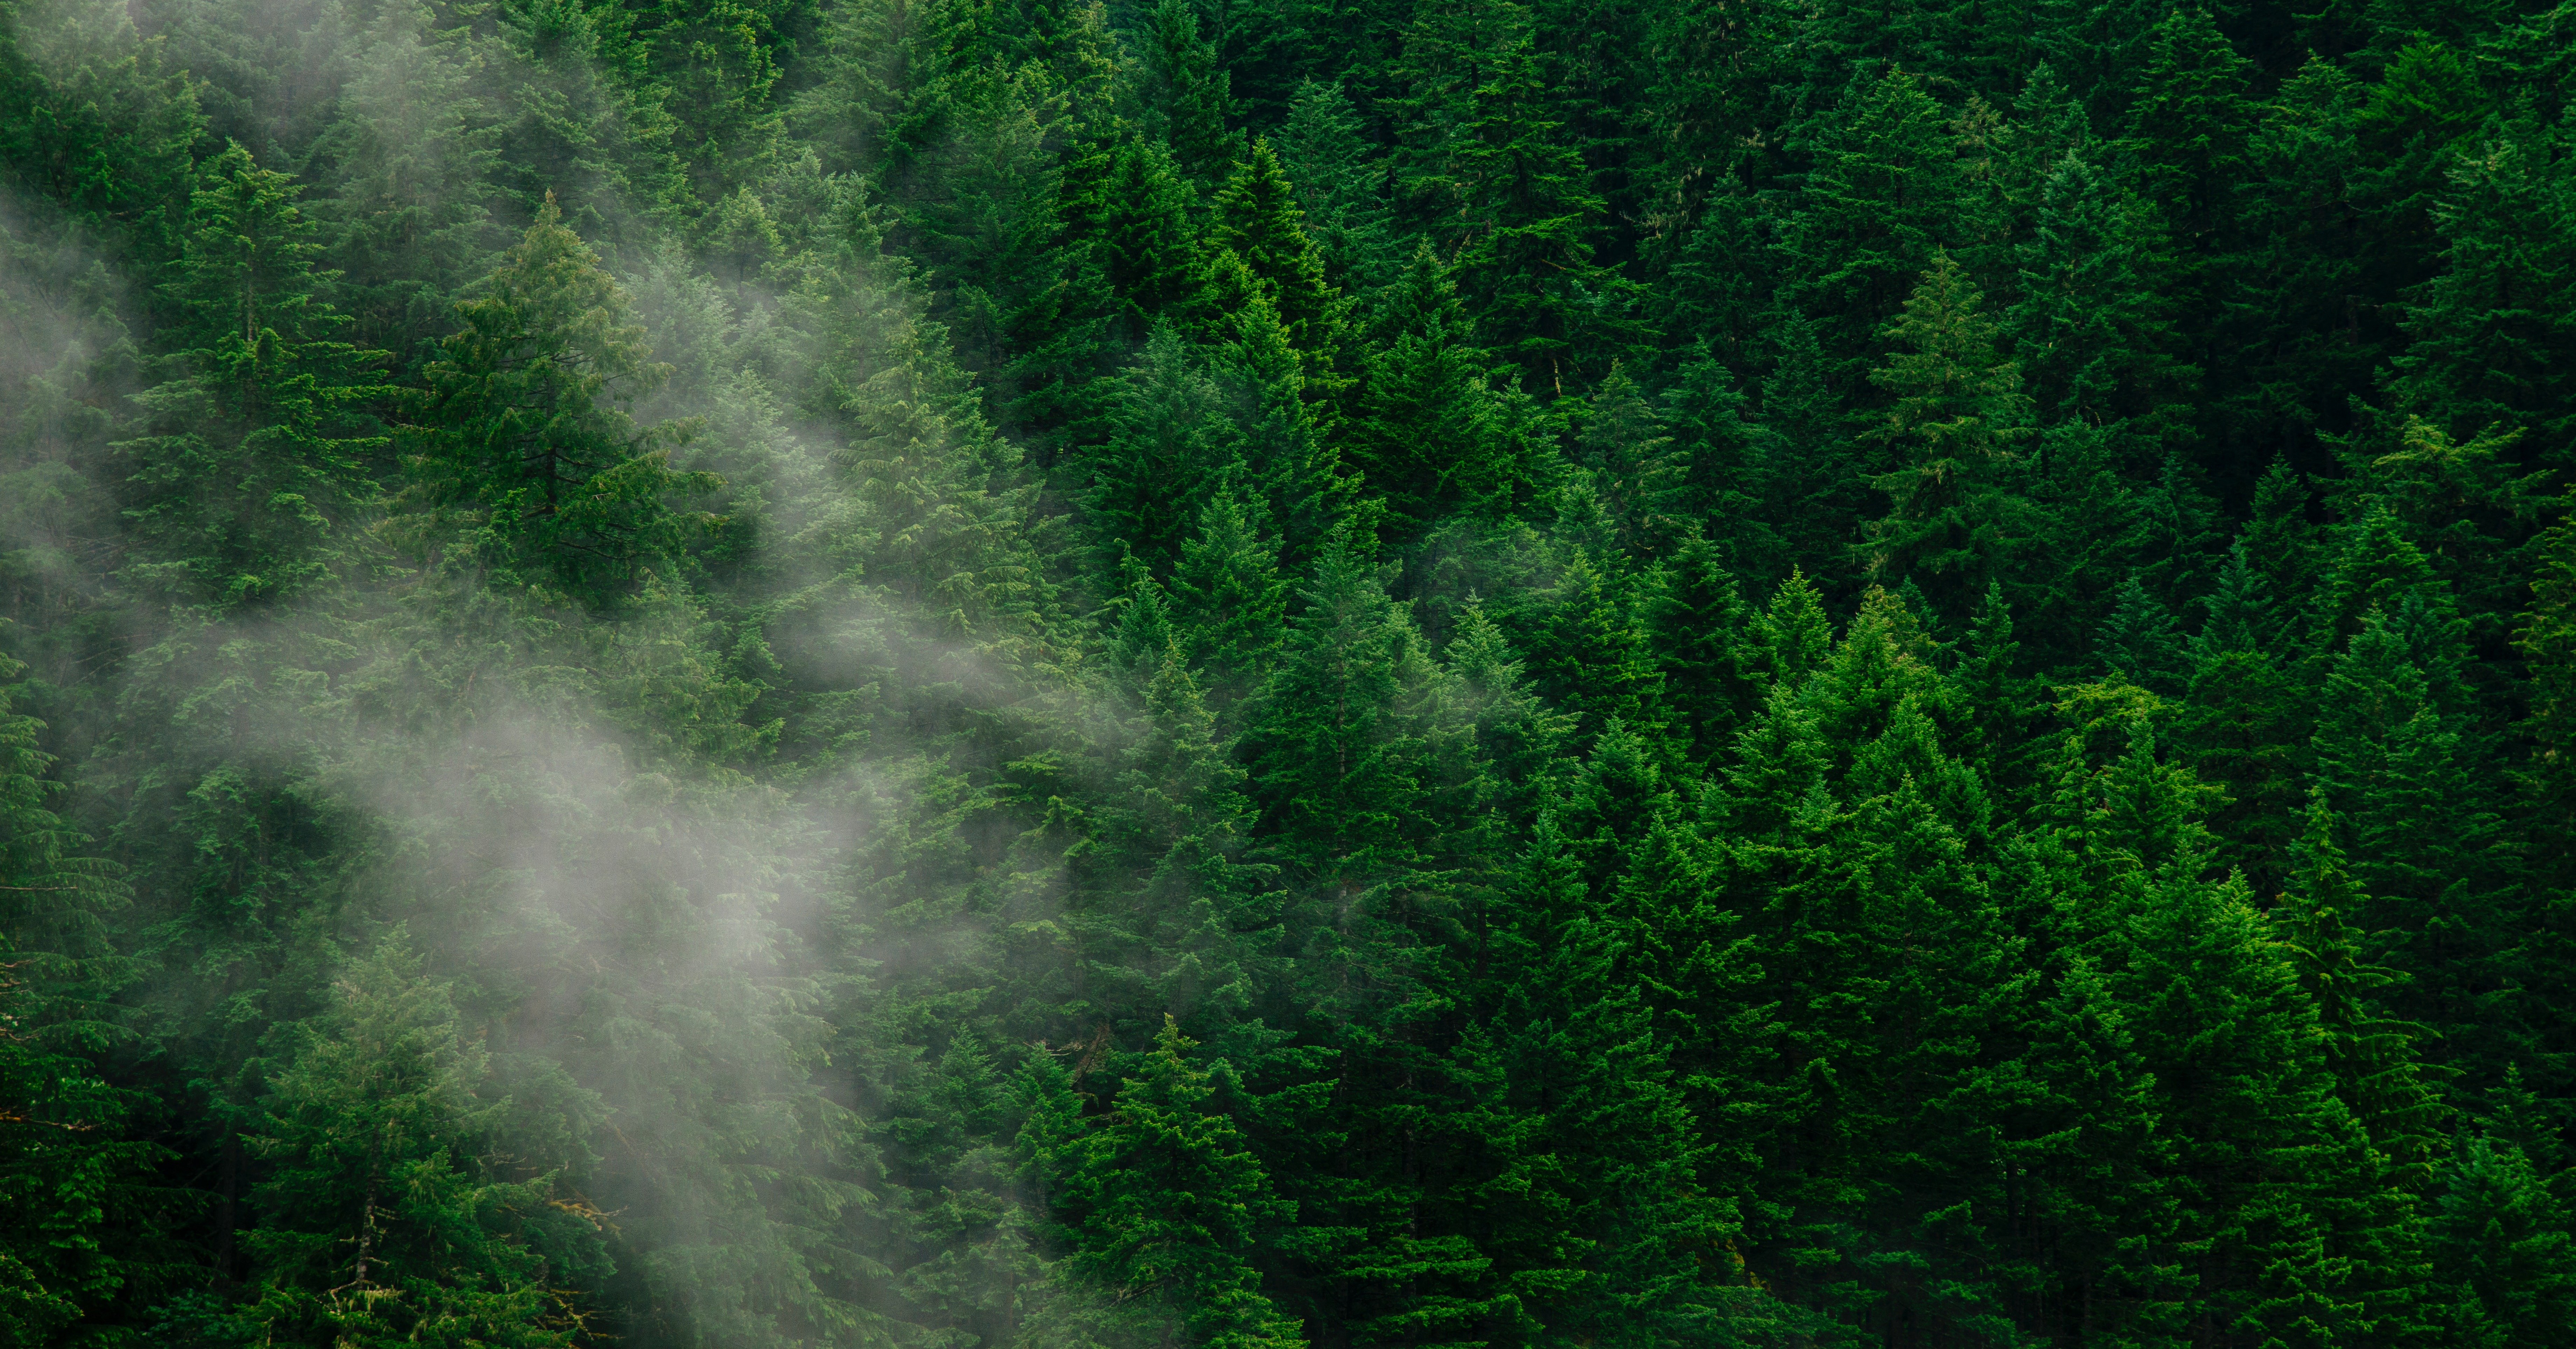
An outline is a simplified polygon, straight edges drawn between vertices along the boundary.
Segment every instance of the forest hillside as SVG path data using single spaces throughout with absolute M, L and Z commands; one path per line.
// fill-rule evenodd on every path
M 1293 1349 L 2565 1349 L 2576 1324 L 2576 0 L 395 0 L 0 0 L 0 1349 Z

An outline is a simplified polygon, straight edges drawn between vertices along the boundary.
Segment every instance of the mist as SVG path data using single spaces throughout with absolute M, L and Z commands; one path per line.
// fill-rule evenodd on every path
M 1050 0 L 0 0 L 0 1345 L 1376 1349 L 2078 1345 L 2545 1346 L 2576 1336 L 2568 907 L 2576 535 L 2565 519 L 2569 259 L 2564 15 L 2025 12 L 1442 1 L 1371 8 Z

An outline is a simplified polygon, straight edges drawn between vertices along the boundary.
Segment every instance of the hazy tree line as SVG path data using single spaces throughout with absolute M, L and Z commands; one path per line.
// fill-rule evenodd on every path
M 1155 0 L 0 0 L 0 1346 L 1336 1346 L 2553 1347 L 2576 1338 L 2576 524 L 2576 3 L 2347 0 Z

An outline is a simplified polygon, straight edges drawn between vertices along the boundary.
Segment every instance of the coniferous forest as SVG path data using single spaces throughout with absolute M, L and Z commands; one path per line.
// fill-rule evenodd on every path
M 967 1349 L 2550 1349 L 2576 1342 L 2576 0 L 317 0 L 0 0 L 0 1346 Z

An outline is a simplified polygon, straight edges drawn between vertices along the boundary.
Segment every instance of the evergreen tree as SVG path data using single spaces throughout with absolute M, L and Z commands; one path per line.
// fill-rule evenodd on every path
M 549 579 L 580 599 L 598 601 L 625 592 L 645 569 L 670 566 L 689 541 L 717 523 L 711 515 L 674 508 L 669 497 L 719 487 L 714 475 L 675 470 L 668 459 L 692 428 L 670 422 L 638 427 L 628 409 L 669 375 L 669 367 L 652 362 L 643 327 L 632 321 L 626 294 L 550 205 L 473 298 L 458 305 L 465 327 L 441 342 L 439 358 L 426 369 L 427 388 L 411 411 L 418 499 L 429 513 L 430 543 L 457 529 L 467 553 L 503 579 Z
M 1285 176 L 1294 187 L 1307 234 L 1322 257 L 1326 278 L 1351 295 L 1392 281 L 1397 261 L 1386 166 L 1368 140 L 1348 93 L 1341 86 L 1305 81 L 1298 86 L 1285 123 L 1273 137 Z
M 136 463 L 131 509 L 146 555 L 134 574 L 183 600 L 220 607 L 293 599 L 323 584 L 359 530 L 359 512 L 372 495 L 367 458 L 384 443 L 365 419 L 364 405 L 387 391 L 369 380 L 378 354 L 332 338 L 343 321 L 316 293 L 334 277 L 314 267 L 322 246 L 286 175 L 259 169 L 237 144 L 212 163 L 191 207 L 189 237 L 171 290 L 187 315 L 177 359 L 183 376 L 140 395 L 161 433 L 123 446 Z
M 1648 642 L 1662 677 L 1662 695 L 1677 729 L 1691 740 L 1697 760 L 1709 761 L 1733 743 L 1735 729 L 1753 713 L 1762 688 L 1762 658 L 1751 612 L 1743 602 L 1735 578 L 1720 564 L 1716 547 L 1702 538 L 1686 542 L 1670 562 L 1656 572 L 1647 605 Z
M 1662 422 L 1621 366 L 1614 366 L 1594 396 L 1577 442 L 1587 467 L 1593 471 L 1595 490 L 1614 524 L 1621 549 L 1634 561 L 1642 564 L 1669 550 L 1685 526 L 1680 507 L 1686 471 Z
M 2099 642 L 2102 662 L 2114 676 L 2136 685 L 2168 696 L 2179 692 L 2184 676 L 2184 640 L 2173 614 L 2132 575 L 2120 590 L 2112 616 L 2103 627 Z
M 187 1199 L 150 1184 L 150 1169 L 170 1156 L 165 1149 L 129 1133 L 140 1099 L 101 1076 L 79 1051 L 105 1049 L 114 1027 L 100 1018 L 99 998 L 123 972 L 107 955 L 106 920 L 126 897 L 123 879 L 109 862 L 86 853 L 89 840 L 48 807 L 64 784 L 47 777 L 54 761 L 37 746 L 43 723 L 17 709 L 26 692 L 26 665 L 0 653 L 0 958 L 0 1128 L 7 1141 L 0 1182 L 8 1216 L 0 1221 L 0 1300 L 14 1344 L 44 1345 L 79 1321 L 108 1322 L 120 1304 L 133 1304 L 158 1292 L 166 1256 L 148 1245 L 151 1229 L 180 1217 Z
M 1363 989 L 1335 966 L 1369 968 L 1367 909 L 1393 901 L 1397 889 L 1413 879 L 1421 842 L 1439 833 L 1427 815 L 1430 749 L 1420 717 L 1434 672 L 1407 617 L 1380 586 L 1365 543 L 1346 526 L 1330 535 L 1291 618 L 1268 679 L 1249 713 L 1243 752 L 1251 767 L 1267 852 L 1303 897 L 1296 920 L 1305 930 L 1315 977 L 1341 986 L 1332 1003 L 1359 996 Z
M 352 965 L 334 991 L 333 1006 L 280 1066 L 263 1105 L 254 1145 L 276 1165 L 257 1192 L 264 1219 L 248 1240 L 257 1271 L 257 1296 L 230 1316 L 243 1340 L 323 1335 L 361 1345 L 404 1343 L 428 1336 L 516 1346 L 572 1343 L 584 1310 L 556 1288 L 604 1272 L 595 1219 L 578 1205 L 553 1203 L 563 1159 L 531 1158 L 553 1168 L 507 1177 L 492 1138 L 511 1102 L 486 1100 L 478 1092 L 489 1062 L 482 1047 L 463 1039 L 446 986 L 423 979 L 398 935 Z
M 1132 556 L 1157 576 L 1169 573 L 1193 524 L 1186 508 L 1244 472 L 1242 433 L 1229 415 L 1226 398 L 1170 324 L 1157 323 L 1139 364 L 1129 370 L 1110 414 L 1111 438 L 1096 454 L 1085 499 L 1104 558 Z
M 1148 128 L 1168 146 L 1172 162 L 1193 182 L 1213 187 L 1235 159 L 1236 144 L 1227 127 L 1232 111 L 1228 72 L 1221 67 L 1214 45 L 1201 33 L 1197 9 L 1182 0 L 1159 0 L 1145 24 L 1143 101 Z
M 1218 696 L 1229 702 L 1258 684 L 1266 671 L 1284 625 L 1290 582 L 1279 571 L 1277 541 L 1264 533 L 1259 503 L 1247 501 L 1237 483 L 1213 495 L 1200 514 L 1195 535 L 1184 540 L 1171 586 L 1193 664 L 1207 673 Z
M 1185 1057 L 1194 1044 L 1168 1018 L 1152 1052 L 1118 1091 L 1112 1112 L 1095 1127 L 1052 1148 L 1046 1156 L 1054 1214 L 1078 1220 L 1084 1238 L 1067 1260 L 1072 1271 L 1128 1303 L 1121 1316 L 1145 1335 L 1168 1339 L 1178 1332 L 1195 1342 L 1232 1349 L 1305 1344 L 1297 1324 L 1263 1296 L 1249 1252 L 1265 1231 L 1291 1219 L 1294 1210 L 1271 1196 L 1263 1169 L 1232 1122 L 1210 1101 L 1230 1086 L 1228 1068 L 1200 1069 Z
M 1237 163 L 1216 196 L 1212 243 L 1241 261 L 1275 311 L 1291 346 L 1300 354 L 1310 398 L 1329 405 L 1345 381 L 1337 374 L 1345 305 L 1337 289 L 1327 281 L 1324 257 L 1307 235 L 1296 194 L 1268 140 L 1255 138 L 1248 156 Z
M 2576 1323 L 2576 1287 L 2569 1278 L 2569 1238 L 2561 1206 L 2547 1193 L 2519 1148 L 2477 1135 L 2464 1142 L 2446 1174 L 2443 1194 L 2428 1224 L 2438 1268 L 2454 1283 L 2446 1330 L 2465 1340 L 2521 1348 L 2549 1343 Z
M 204 129 L 194 80 L 167 56 L 166 44 L 141 36 L 127 10 L 108 3 L 34 7 L 12 5 L 1 20 L 8 38 L 0 69 L 0 160 L 13 180 L 59 204 L 146 267 L 178 253 L 195 175 L 191 148 Z
M 2046 421 L 2073 419 L 2113 429 L 2129 458 L 2140 459 L 2185 430 L 2184 400 L 2197 374 L 2174 359 L 2169 302 L 2163 295 L 2164 259 L 2153 227 L 2113 180 L 2080 157 L 2071 157 L 2049 173 L 2020 276 L 2021 301 L 2010 316 L 2037 416 Z
M 2576 925 L 2563 380 L 2576 6 L 1732 0 L 429 0 L 0 0 L 0 1283 L 0 1343 L 1200 1346 L 2361 1348 L 2552 1345 L 2565 1338 Z
M 1418 248 L 1381 321 L 1379 342 L 1353 400 L 1355 409 L 1348 428 L 1353 461 L 1369 490 L 1384 502 L 1390 542 L 1414 539 L 1454 512 L 1488 516 L 1508 513 L 1517 502 L 1525 478 L 1507 421 L 1491 392 L 1485 368 L 1490 353 L 1474 343 L 1474 326 L 1458 297 L 1451 274 L 1426 244 Z
M 1617 274 L 1598 259 L 1594 238 L 1605 206 L 1580 155 L 1562 140 L 1562 123 L 1554 118 L 1535 52 L 1525 36 L 1496 55 L 1456 132 L 1447 174 L 1460 214 L 1441 231 L 1456 242 L 1461 293 L 1495 354 L 1518 365 L 1531 388 L 1562 397 L 1629 341 L 1625 290 Z
M 2021 508 L 2009 491 L 2013 446 L 2023 432 L 2027 405 L 2016 364 L 1998 356 L 1995 325 L 1979 312 L 1980 297 L 1959 265 L 1943 253 L 1923 278 L 1889 333 L 1904 349 L 1870 377 L 1897 400 L 1879 434 L 1901 454 L 1900 466 L 1875 481 L 1890 498 L 1890 513 L 1872 526 L 1866 554 L 1870 573 L 1884 581 L 1910 580 L 1924 586 L 1946 613 L 1961 612 L 2016 542 Z
M 1853 87 L 1817 145 L 1817 166 L 1799 197 L 1801 209 L 1784 224 L 1780 245 L 1792 279 L 1783 298 L 1819 323 L 1826 378 L 1853 396 L 1880 351 L 1881 326 L 1894 317 L 1945 244 L 1952 242 L 1959 190 L 1953 145 L 1943 113 L 1914 76 L 1893 65 L 1879 79 Z

